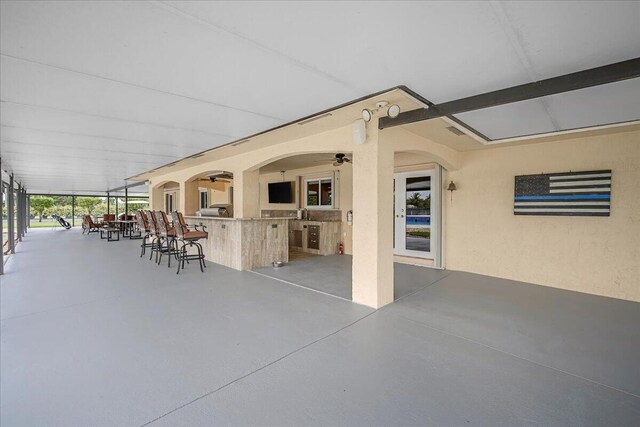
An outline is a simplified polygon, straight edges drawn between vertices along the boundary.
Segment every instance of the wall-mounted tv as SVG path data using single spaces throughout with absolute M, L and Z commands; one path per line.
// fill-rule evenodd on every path
M 268 195 L 269 203 L 293 203 L 294 185 L 294 181 L 289 181 L 285 182 L 276 182 L 268 184 Z

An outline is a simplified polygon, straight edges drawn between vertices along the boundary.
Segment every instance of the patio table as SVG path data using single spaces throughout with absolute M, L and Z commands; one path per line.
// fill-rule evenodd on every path
M 118 220 L 116 221 L 120 226 L 123 233 L 123 237 L 129 237 L 129 239 L 138 239 L 142 238 L 140 230 L 136 230 L 137 226 L 137 221 L 133 220 Z
M 119 241 L 120 239 L 120 229 L 116 227 L 102 227 L 104 228 L 100 228 L 100 237 L 101 239 L 105 239 L 109 242 L 115 241 Z M 104 233 L 106 233 L 106 238 L 104 234 Z M 114 235 L 116 236 L 114 239 Z

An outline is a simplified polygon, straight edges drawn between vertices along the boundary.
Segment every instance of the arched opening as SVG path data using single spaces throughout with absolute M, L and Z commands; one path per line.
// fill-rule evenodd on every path
M 154 210 L 162 210 L 166 212 L 171 212 L 179 209 L 180 203 L 180 186 L 179 182 L 168 180 L 153 185 L 150 192 L 151 197 L 150 208 Z
M 282 157 L 259 165 L 260 197 L 260 211 L 263 216 L 297 216 L 301 209 L 306 220 L 292 220 L 289 224 L 289 265 L 287 270 L 264 269 L 265 274 L 278 276 L 303 286 L 318 290 L 348 299 L 352 299 L 352 286 L 351 279 L 352 259 L 350 255 L 356 256 L 353 245 L 354 199 L 353 168 L 357 166 L 358 157 L 346 152 L 345 157 L 350 160 L 334 166 L 335 153 L 321 153 L 315 152 Z M 416 265 L 435 266 L 439 255 L 438 236 L 440 215 L 439 190 L 442 169 L 439 158 L 431 153 L 410 146 L 393 152 L 393 179 L 404 179 L 402 189 L 398 188 L 388 211 L 395 211 L 393 216 L 389 215 L 388 228 L 398 231 L 394 236 L 394 261 L 399 272 L 395 285 L 395 298 L 414 292 L 415 282 L 411 277 L 426 273 L 414 271 Z M 290 203 L 270 203 L 268 185 L 280 182 L 291 182 L 295 184 L 296 198 Z M 325 209 L 321 207 L 309 208 L 309 202 L 316 204 L 318 197 L 316 181 L 329 176 L 333 177 L 332 195 L 338 203 Z M 310 247 L 311 227 L 316 227 L 320 247 L 325 242 L 330 242 L 328 252 L 322 253 Z M 355 220 L 373 213 L 360 209 Z M 396 205 L 403 200 L 402 213 L 395 213 Z M 328 258 L 315 258 L 319 255 L 336 255 Z M 341 243 L 344 256 L 338 255 Z M 403 242 L 403 252 L 397 246 Z M 400 218 L 404 221 L 400 230 Z M 368 191 L 366 184 L 361 190 Z M 332 241 L 331 232 L 335 233 Z
M 208 170 L 192 176 L 185 181 L 185 215 L 191 215 L 212 216 L 233 217 L 234 177 L 232 172 L 221 170 Z
M 309 213 L 310 218 L 321 219 L 330 218 L 334 220 L 341 220 L 340 211 L 351 208 L 351 192 L 352 158 L 351 153 L 315 152 L 280 157 L 267 163 L 263 162 L 258 169 L 260 185 L 260 209 L 267 214 L 276 215 L 297 216 L 296 209 L 302 209 Z

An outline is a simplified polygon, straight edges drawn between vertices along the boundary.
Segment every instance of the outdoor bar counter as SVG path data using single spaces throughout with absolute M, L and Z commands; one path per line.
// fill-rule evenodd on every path
M 246 270 L 270 265 L 275 261 L 288 262 L 288 222 L 290 218 L 236 218 L 185 216 L 186 222 L 190 225 L 205 225 L 209 238 L 201 240 L 206 260 L 239 270 Z

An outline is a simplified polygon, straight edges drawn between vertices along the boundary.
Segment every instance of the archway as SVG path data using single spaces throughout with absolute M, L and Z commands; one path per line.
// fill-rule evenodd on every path
M 184 195 L 185 199 L 184 204 L 185 215 L 194 215 L 197 211 L 205 215 L 216 214 L 222 208 L 224 216 L 233 216 L 234 176 L 232 172 L 221 170 L 207 170 L 190 176 L 185 182 L 184 189 Z
M 153 184 L 150 190 L 150 209 L 155 210 L 162 210 L 166 212 L 170 212 L 174 210 L 177 210 L 180 205 L 180 186 L 179 182 L 170 180 L 166 180 Z

